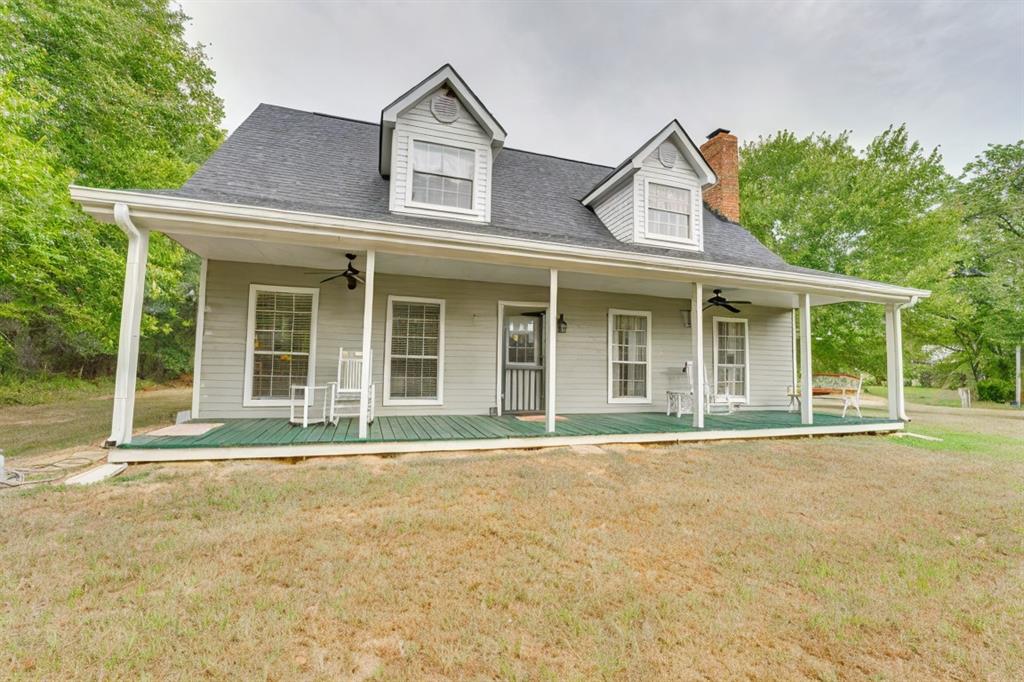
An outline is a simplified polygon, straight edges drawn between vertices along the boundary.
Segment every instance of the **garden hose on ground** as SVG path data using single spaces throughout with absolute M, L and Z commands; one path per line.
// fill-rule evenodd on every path
M 4 467 L 2 451 L 0 451 L 0 489 L 22 487 L 55 482 L 63 479 L 75 471 L 93 465 L 102 460 L 105 456 L 103 452 L 84 451 L 63 459 L 38 465 L 26 465 L 15 467 Z

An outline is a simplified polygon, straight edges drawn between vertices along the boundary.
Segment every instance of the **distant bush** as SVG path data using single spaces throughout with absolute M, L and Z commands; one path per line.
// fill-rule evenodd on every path
M 980 380 L 977 384 L 977 393 L 979 400 L 1001 403 L 1011 402 L 1014 396 L 1014 385 L 1009 381 L 996 378 Z

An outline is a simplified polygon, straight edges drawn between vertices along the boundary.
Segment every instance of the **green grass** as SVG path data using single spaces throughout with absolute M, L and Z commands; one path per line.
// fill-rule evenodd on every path
M 907 386 L 904 390 L 906 402 L 923 405 L 946 407 L 960 407 L 960 400 L 956 389 L 948 389 Z M 864 386 L 864 392 L 870 395 L 883 398 L 887 398 L 887 386 Z M 1011 405 L 1004 403 L 998 403 L 987 401 L 974 401 L 973 406 L 979 408 L 1009 409 Z
M 76 387 L 65 383 L 45 394 L 51 400 L 35 404 L 7 406 L 0 410 L 0 447 L 8 458 L 55 451 L 74 446 L 96 446 L 110 433 L 112 406 L 112 384 L 87 384 Z M 189 408 L 191 401 L 190 388 L 159 387 L 137 392 L 134 422 L 138 429 L 173 423 L 176 412 Z
M 994 433 L 978 425 L 978 428 L 965 428 L 963 424 L 956 423 L 951 424 L 942 419 L 921 421 L 921 418 L 913 420 L 906 430 L 912 433 L 941 438 L 941 442 L 905 437 L 899 439 L 902 445 L 938 452 L 953 452 L 967 456 L 980 456 L 1009 461 L 1024 462 L 1024 419 L 1016 419 L 1017 433 L 1013 432 L 1012 423 L 1009 433 Z
M 33 376 L 5 375 L 0 376 L 0 406 L 21 405 L 36 405 L 74 400 L 79 398 L 112 393 L 114 380 L 110 377 L 94 379 L 83 379 L 59 375 L 42 374 Z

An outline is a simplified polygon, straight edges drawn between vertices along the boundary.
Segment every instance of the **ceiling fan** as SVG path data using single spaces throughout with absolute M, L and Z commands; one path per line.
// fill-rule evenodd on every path
M 734 313 L 738 313 L 741 311 L 734 305 L 748 305 L 752 303 L 749 301 L 731 301 L 721 295 L 722 291 L 720 288 L 713 290 L 714 295 L 707 300 L 707 304 L 704 308 L 704 310 L 715 306 L 722 307 Z
M 360 275 L 360 271 L 354 267 L 353 262 L 357 256 L 351 253 L 345 253 L 349 262 L 345 270 L 325 278 L 320 281 L 321 284 L 328 282 L 341 277 L 347 278 L 347 287 L 350 291 L 356 289 L 358 283 L 366 283 Z M 305 274 L 322 274 L 318 272 L 309 272 Z

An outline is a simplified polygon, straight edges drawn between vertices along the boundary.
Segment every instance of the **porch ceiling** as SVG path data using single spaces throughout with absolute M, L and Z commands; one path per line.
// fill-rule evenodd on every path
M 344 253 L 349 250 L 362 257 L 365 252 L 354 247 L 349 249 L 232 238 L 223 238 L 186 234 L 169 235 L 190 251 L 213 260 L 254 263 L 336 271 L 346 264 Z M 526 267 L 378 251 L 376 268 L 378 273 L 544 287 L 548 286 L 548 270 L 544 268 Z M 612 272 L 604 275 L 562 270 L 560 274 L 560 288 L 684 299 L 690 298 L 689 282 L 626 276 Z M 721 287 L 727 298 L 752 301 L 756 305 L 769 307 L 794 308 L 798 306 L 797 295 L 791 292 L 718 284 L 704 279 L 706 289 Z M 812 294 L 812 306 L 840 302 L 845 298 Z

